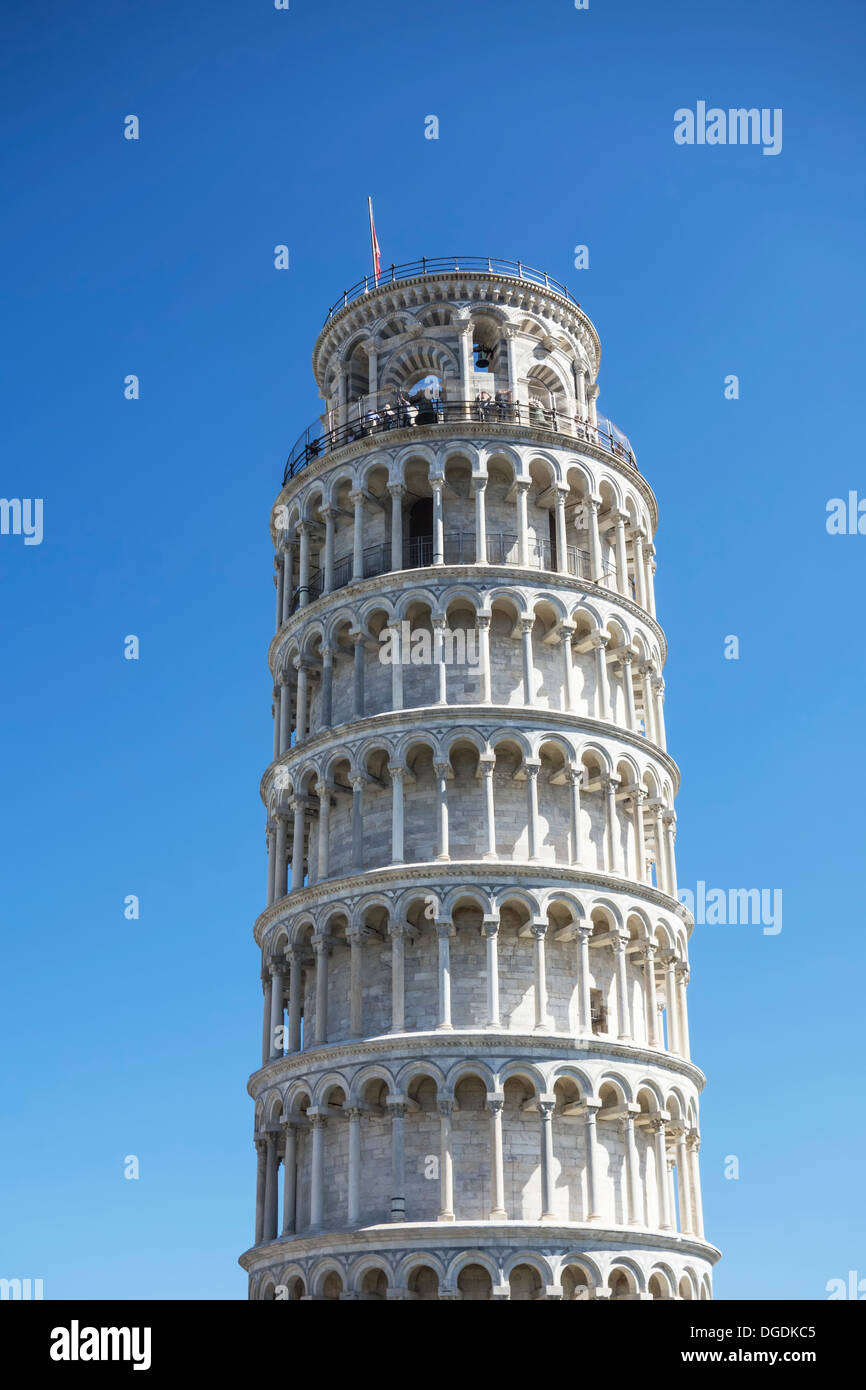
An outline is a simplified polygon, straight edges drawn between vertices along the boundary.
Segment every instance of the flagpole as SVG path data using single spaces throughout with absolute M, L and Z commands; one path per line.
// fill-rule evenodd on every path
M 377 252 L 372 205 L 372 199 L 368 195 L 368 208 L 372 262 L 375 286 L 378 287 L 379 274 L 377 263 Z

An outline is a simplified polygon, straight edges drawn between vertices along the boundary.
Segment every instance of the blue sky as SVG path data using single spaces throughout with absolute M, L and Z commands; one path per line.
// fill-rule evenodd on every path
M 866 487 L 862 456 L 863 9 L 852 1 L 734 0 L 724 6 L 596 0 L 579 13 L 569 0 L 416 6 L 296 0 L 282 13 L 266 0 L 66 5 L 51 1 L 5 13 L 2 49 L 4 394 L 2 495 L 44 499 L 44 543 L 0 535 L 4 605 L 2 910 L 4 922 L 1 1275 L 44 1278 L 46 1297 L 245 1297 L 245 1278 L 234 1261 L 250 1240 L 254 1195 L 251 1104 L 243 1087 L 261 1046 L 258 962 L 250 931 L 267 881 L 258 779 L 272 748 L 266 652 L 274 611 L 267 519 L 290 445 L 317 411 L 309 354 L 329 303 L 368 268 L 366 197 L 372 193 L 384 263 L 455 253 L 519 257 L 569 283 L 603 338 L 600 408 L 628 434 L 659 500 L 657 606 L 669 640 L 666 716 L 670 749 L 682 768 L 678 839 L 680 885 L 781 888 L 784 928 L 698 926 L 692 941 L 692 1053 L 707 1073 L 701 1154 L 707 1235 L 722 1247 L 717 1297 L 823 1298 L 827 1280 L 866 1270 L 861 1194 L 863 659 L 862 591 L 866 536 L 826 534 L 826 501 Z M 675 145 L 673 111 L 697 104 L 783 109 L 783 150 Z M 141 660 L 123 660 L 123 638 L 139 635 Z M 291 269 L 273 269 L 275 244 L 290 246 Z M 124 1155 L 139 1156 L 141 1179 L 123 1180 Z M 126 374 L 140 376 L 141 400 L 123 399 Z M 140 895 L 140 920 L 124 920 L 124 896 Z M 141 139 L 122 138 L 127 114 L 140 116 Z M 574 270 L 574 245 L 589 246 L 590 268 Z M 724 660 L 726 635 L 740 637 L 740 660 Z M 724 399 L 724 377 L 739 376 L 740 399 Z M 423 139 L 428 114 L 440 119 L 439 141 Z M 726 1156 L 739 1157 L 740 1179 L 724 1179 Z

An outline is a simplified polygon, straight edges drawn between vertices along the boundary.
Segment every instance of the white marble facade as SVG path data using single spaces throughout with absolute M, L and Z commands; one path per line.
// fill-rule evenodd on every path
M 269 655 L 273 684 L 273 757 L 260 786 L 267 811 L 267 897 L 254 929 L 262 960 L 262 1066 L 252 1075 L 257 1173 L 255 1242 L 242 1258 L 253 1299 L 709 1298 L 716 1250 L 704 1240 L 698 1158 L 701 1073 L 690 1058 L 687 1006 L 689 916 L 677 900 L 674 801 L 680 775 L 667 750 L 663 708 L 665 639 L 654 610 L 656 501 L 625 440 L 596 410 L 599 338 L 585 313 L 561 292 L 495 271 L 427 273 L 373 289 L 331 316 L 315 345 L 314 368 L 325 408 L 272 509 L 277 618 Z

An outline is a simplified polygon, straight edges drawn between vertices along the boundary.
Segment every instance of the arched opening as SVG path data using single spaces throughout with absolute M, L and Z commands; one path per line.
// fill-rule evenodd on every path
M 366 1272 L 362 1278 L 360 1290 L 360 1298 L 365 1301 L 385 1301 L 387 1297 L 388 1281 L 385 1271 L 381 1269 L 371 1269 Z
M 439 1297 L 439 1278 L 435 1271 L 430 1266 L 423 1265 L 414 1267 L 409 1277 L 408 1284 L 409 1299 L 421 1301 L 436 1301 Z
M 544 1294 L 541 1276 L 535 1267 L 524 1263 L 516 1266 L 512 1271 L 509 1277 L 510 1297 L 512 1301 L 536 1301 L 543 1298 Z
M 492 1282 L 490 1274 L 484 1266 L 477 1264 L 468 1264 L 460 1271 L 457 1281 L 457 1287 L 462 1299 L 467 1300 L 492 1300 Z

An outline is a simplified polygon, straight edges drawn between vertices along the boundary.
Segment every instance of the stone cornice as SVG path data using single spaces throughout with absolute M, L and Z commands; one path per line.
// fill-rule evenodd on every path
M 399 711 L 385 711 L 356 720 L 351 720 L 321 731 L 288 750 L 268 766 L 260 781 L 260 797 L 266 806 L 269 786 L 275 768 L 301 764 L 329 746 L 344 747 L 351 741 L 362 741 L 372 734 L 380 735 L 390 727 L 400 733 L 407 728 L 428 729 L 444 723 L 456 727 L 490 724 L 497 729 L 506 724 L 520 730 L 535 732 L 559 729 L 566 731 L 576 729 L 598 737 L 611 738 L 643 752 L 649 751 L 671 776 L 675 795 L 680 787 L 680 772 L 676 763 L 667 752 L 643 736 L 610 723 L 561 711 L 545 711 L 506 706 L 469 704 L 471 705 L 421 706 Z M 542 722 L 542 713 L 550 717 Z
M 353 582 L 320 596 L 295 611 L 272 637 L 268 652 L 269 669 L 273 675 L 280 646 L 312 619 L 322 619 L 329 609 L 364 599 L 391 588 L 402 589 L 420 583 L 429 590 L 437 580 L 444 579 L 466 586 L 468 582 L 486 588 L 524 584 L 534 588 L 555 591 L 560 587 L 567 592 L 586 595 L 596 600 L 607 599 L 615 608 L 620 607 L 651 630 L 659 643 L 662 668 L 667 658 L 666 636 L 658 621 L 631 599 L 614 591 L 570 575 L 515 565 L 484 566 L 467 564 L 427 566 L 413 570 L 389 571 L 384 574 Z
M 609 1038 L 577 1039 L 567 1034 L 506 1033 L 483 1030 L 455 1030 L 451 1032 L 423 1031 L 363 1039 L 349 1039 L 317 1046 L 273 1060 L 250 1075 L 247 1084 L 248 1094 L 254 1099 L 275 1085 L 309 1075 L 317 1067 L 328 1069 L 349 1064 L 361 1065 L 372 1058 L 393 1057 L 398 1064 L 451 1051 L 465 1059 L 491 1052 L 511 1059 L 515 1054 L 528 1061 L 576 1062 L 588 1058 L 616 1059 L 689 1078 L 700 1094 L 706 1083 L 705 1075 L 695 1063 L 678 1055 L 640 1045 L 621 1043 Z
M 415 884 L 435 885 L 443 880 L 457 880 L 462 883 L 494 883 L 502 886 L 513 881 L 515 886 L 544 887 L 559 883 L 595 888 L 612 895 L 618 894 L 651 903 L 684 922 L 690 935 L 693 924 L 691 916 L 682 904 L 651 885 L 642 884 L 600 871 L 585 870 L 575 866 L 508 861 L 433 861 L 427 863 L 384 866 L 296 889 L 264 910 L 255 921 L 254 938 L 260 947 L 266 930 L 272 923 L 324 904 L 343 901 L 351 895 L 372 893 L 393 884 L 395 888 Z
M 251 1248 L 239 1257 L 239 1263 L 248 1272 L 271 1265 L 287 1265 L 310 1255 L 351 1253 L 354 1257 L 369 1251 L 408 1248 L 414 1250 L 486 1247 L 493 1243 L 497 1248 L 532 1249 L 548 1250 L 551 1246 L 564 1246 L 563 1253 L 591 1252 L 609 1248 L 640 1249 L 676 1253 L 707 1260 L 714 1265 L 722 1255 L 717 1248 L 688 1234 L 655 1231 L 650 1228 L 579 1223 L 510 1221 L 498 1220 L 444 1223 L 401 1222 L 288 1237 Z

